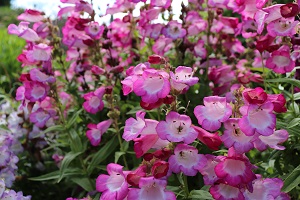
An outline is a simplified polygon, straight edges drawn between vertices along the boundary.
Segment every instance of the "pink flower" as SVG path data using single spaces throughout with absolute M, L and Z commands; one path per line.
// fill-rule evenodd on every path
M 111 119 L 100 122 L 96 125 L 97 124 L 88 124 L 88 126 L 87 126 L 90 130 L 87 131 L 86 134 L 87 137 L 90 141 L 93 146 L 98 146 L 100 144 L 101 140 L 101 136 L 105 133 L 112 123 L 112 121 Z
M 30 121 L 36 125 L 37 127 L 42 128 L 44 127 L 46 123 L 51 117 L 55 116 L 56 112 L 56 111 L 52 109 L 47 111 L 47 110 L 42 109 L 44 108 L 40 108 L 34 112 L 33 111 L 30 115 Z
M 198 83 L 199 79 L 198 77 L 193 77 L 193 69 L 189 67 L 182 66 L 178 66 L 175 70 L 175 74 L 172 72 L 170 72 L 171 82 L 170 80 L 172 88 L 176 89 L 178 91 L 187 91 L 189 87 Z
M 41 12 L 36 10 L 31 9 L 27 9 L 24 11 L 25 12 L 21 14 L 16 18 L 20 21 L 35 22 L 39 22 L 43 20 L 44 18 L 44 13 Z
M 263 151 L 267 149 L 268 145 L 271 148 L 279 150 L 283 150 L 286 148 L 283 146 L 279 145 L 287 140 L 289 136 L 288 132 L 286 130 L 282 129 L 283 130 L 276 130 L 272 135 L 268 136 L 259 135 L 257 139 L 254 141 L 254 145 L 259 151 Z
M 275 197 L 278 197 L 281 193 L 281 189 L 283 185 L 283 181 L 281 179 L 277 178 L 268 178 L 264 179 L 260 177 L 260 178 L 257 179 L 253 181 L 253 192 L 249 192 L 248 190 L 245 190 L 243 193 L 245 197 L 245 200 L 264 199 L 278 199 Z
M 187 13 L 186 20 L 186 21 L 188 24 L 189 25 L 187 30 L 188 34 L 188 36 L 192 36 L 197 35 L 201 32 L 205 30 L 207 27 L 207 22 L 205 20 L 201 19 L 199 13 L 196 11 L 190 11 Z
M 250 104 L 249 106 L 244 106 L 240 108 L 240 111 L 243 116 L 239 121 L 239 125 L 240 129 L 245 135 L 250 136 L 254 135 L 255 133 L 256 132 L 262 135 L 267 136 L 273 134 L 276 123 L 276 117 L 274 113 L 272 112 L 274 107 L 272 103 L 271 102 L 267 102 L 261 105 Z
M 127 199 L 134 200 L 148 199 L 167 200 L 176 200 L 175 194 L 173 192 L 164 190 L 166 189 L 167 182 L 164 180 L 156 179 L 153 177 L 141 177 L 139 181 L 139 187 L 140 189 L 135 188 L 131 188 L 129 191 Z
M 272 102 L 274 106 L 274 109 L 273 110 L 278 113 L 286 112 L 287 110 L 286 106 L 285 108 L 286 100 L 283 94 L 268 94 L 268 101 Z
M 171 0 L 151 0 L 150 3 L 151 6 L 156 7 L 154 6 L 158 7 L 162 7 L 166 9 L 170 7 L 171 3 Z
M 195 107 L 194 112 L 195 115 L 198 120 L 198 123 L 205 129 L 210 131 L 214 131 L 218 130 L 221 126 L 221 122 L 226 122 L 224 121 L 228 120 L 232 113 L 232 109 L 230 105 L 226 102 L 226 98 L 224 97 L 212 96 L 208 97 L 205 97 L 203 101 L 204 101 L 204 106 L 200 105 Z
M 50 59 L 52 50 L 50 46 L 49 46 L 45 44 L 41 43 L 37 45 L 33 45 L 33 49 L 27 52 L 26 56 L 27 58 L 30 62 L 41 61 L 48 61 Z
M 207 52 L 205 47 L 204 46 L 204 41 L 202 40 L 198 40 L 197 44 L 194 46 L 194 54 L 198 57 L 202 58 L 202 59 L 206 58 Z
M 197 138 L 204 144 L 209 148 L 213 150 L 218 150 L 220 146 L 222 143 L 220 136 L 219 137 L 218 132 L 214 133 L 210 133 L 207 131 L 197 126 L 192 125 L 192 126 L 198 133 L 198 134 Z
M 215 169 L 214 169 L 217 176 L 228 184 L 232 186 L 245 185 L 252 182 L 256 177 L 254 173 L 252 171 L 253 166 L 245 156 L 241 155 L 235 153 L 233 149 L 229 149 L 227 157 L 223 157 L 220 162 L 216 165 Z
M 104 26 L 99 26 L 98 22 L 91 22 L 85 29 L 85 31 L 88 35 L 94 39 L 99 39 L 101 36 L 104 30 Z
M 289 19 L 282 18 L 278 19 L 269 23 L 267 27 L 268 33 L 272 36 L 274 37 L 279 36 L 293 36 L 296 32 L 297 25 L 299 24 L 299 21 L 294 21 L 294 18 L 290 19 Z
M 171 38 L 167 38 L 163 36 L 160 36 L 155 42 L 153 46 L 152 47 L 153 52 L 161 56 L 164 56 L 165 53 L 171 49 L 174 45 Z
M 164 177 L 168 175 L 169 167 L 169 163 L 164 161 L 156 161 L 153 165 L 151 169 L 151 174 L 152 174 L 154 178 L 158 179 Z
M 37 33 L 32 29 L 28 27 L 29 23 L 30 22 L 20 22 L 18 27 L 14 24 L 10 24 L 8 27 L 8 33 L 11 34 L 17 35 L 17 36 L 22 38 L 28 41 L 33 42 L 38 41 L 40 39 Z
M 174 21 L 170 21 L 162 30 L 162 34 L 166 35 L 165 36 L 174 40 L 179 38 L 183 38 L 186 34 L 186 31 L 183 27 L 182 29 L 182 24 L 178 23 L 179 22 L 172 20 Z
M 25 90 L 25 98 L 31 101 L 32 102 L 41 101 L 45 99 L 50 89 L 49 85 L 40 82 L 30 81 L 26 81 L 22 84 L 24 84 Z
M 56 80 L 56 78 L 52 76 L 49 76 L 42 72 L 38 69 L 36 68 L 32 68 L 34 69 L 31 69 L 29 73 L 30 75 L 30 77 L 32 81 L 43 82 L 54 83 Z
M 86 94 L 85 93 L 83 97 L 86 101 L 83 104 L 84 109 L 88 112 L 94 114 L 98 113 L 97 112 L 102 110 L 104 106 L 104 104 L 102 100 L 102 98 L 105 93 L 105 87 L 102 86 L 93 92 L 90 92 Z
M 221 161 L 219 157 L 208 154 L 206 156 L 205 154 L 206 160 L 206 162 L 204 162 L 204 166 L 198 170 L 200 171 L 200 172 L 203 176 L 204 181 L 205 185 L 212 185 L 219 179 L 216 174 L 214 169 L 217 164 Z
M 231 118 L 225 122 L 224 125 L 225 129 L 224 133 L 221 137 L 221 139 L 224 143 L 224 145 L 228 148 L 232 147 L 239 153 L 245 153 L 252 149 L 253 149 L 254 145 L 253 144 L 254 136 L 246 136 L 240 129 L 238 124 L 239 120 L 238 118 Z
M 136 119 L 132 118 L 132 117 L 126 120 L 124 130 L 123 136 L 122 136 L 124 140 L 129 141 L 134 139 L 137 138 L 145 126 L 146 125 L 144 117 L 146 113 L 142 111 L 138 111 L 136 114 Z
M 107 165 L 107 171 L 109 175 L 102 175 L 104 174 L 99 175 L 97 179 L 96 180 L 96 187 L 97 191 L 102 192 L 102 194 L 100 198 L 102 200 L 124 200 L 128 193 L 128 185 L 126 181 L 125 176 L 122 170 L 123 166 L 117 164 L 111 163 Z
M 171 156 L 168 161 L 170 164 L 170 170 L 175 173 L 184 172 L 182 173 L 188 176 L 195 176 L 199 170 L 203 168 L 206 162 L 206 158 L 204 155 L 198 154 L 198 150 L 194 147 L 184 144 L 178 144 L 174 150 L 174 155 Z
M 211 186 L 211 187 L 209 190 L 214 199 L 219 200 L 243 200 L 245 199 L 242 192 L 239 188 L 222 183 L 219 184 Z
M 248 104 L 262 104 L 267 100 L 268 96 L 267 94 L 262 88 L 258 87 L 254 89 L 245 89 L 243 92 L 243 96 L 245 100 Z
M 157 133 L 160 138 L 164 140 L 168 140 L 172 142 L 179 142 L 183 141 L 184 143 L 189 144 L 191 143 L 197 138 L 198 134 L 195 130 L 191 125 L 191 120 L 189 116 L 185 115 L 180 115 L 178 112 L 170 111 L 166 117 L 166 121 L 160 121 L 157 126 L 156 129 Z
M 288 46 L 287 45 L 283 45 L 277 50 L 273 52 L 272 51 L 271 57 L 268 58 L 266 62 L 266 67 L 270 69 L 274 69 L 272 70 L 277 73 L 283 74 L 287 72 L 291 72 L 294 68 L 295 66 L 295 62 L 291 59 L 290 55 L 290 51 Z
M 133 90 L 137 96 L 141 96 L 143 102 L 150 103 L 154 103 L 160 99 L 158 98 L 164 98 L 169 94 L 170 90 L 169 74 L 166 74 L 168 73 L 162 71 L 158 71 L 154 69 L 148 69 L 143 72 L 143 73 L 133 84 Z

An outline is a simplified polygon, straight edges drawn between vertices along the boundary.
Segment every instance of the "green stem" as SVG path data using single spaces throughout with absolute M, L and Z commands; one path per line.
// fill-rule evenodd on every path
M 185 175 L 183 175 L 184 186 L 185 196 L 187 200 L 189 197 L 189 192 L 188 185 L 187 176 Z

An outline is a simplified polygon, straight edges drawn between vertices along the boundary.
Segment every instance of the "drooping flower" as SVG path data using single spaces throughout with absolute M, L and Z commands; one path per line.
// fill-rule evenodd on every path
M 254 89 L 245 89 L 243 92 L 243 96 L 246 102 L 250 104 L 262 104 L 267 100 L 268 96 L 267 94 L 262 88 L 258 87 Z
M 32 29 L 28 27 L 29 23 L 30 22 L 20 22 L 18 27 L 14 24 L 10 24 L 8 27 L 8 33 L 11 34 L 17 35 L 17 36 L 22 38 L 28 41 L 34 42 L 39 40 L 40 39 L 37 33 Z
M 259 135 L 257 139 L 254 141 L 254 145 L 258 150 L 262 151 L 266 150 L 268 146 L 271 148 L 279 150 L 283 150 L 286 148 L 283 146 L 279 145 L 287 140 L 289 136 L 288 132 L 286 130 L 282 129 L 283 130 L 276 130 L 272 135 L 268 136 Z
M 203 101 L 204 102 L 204 106 L 200 105 L 195 107 L 194 112 L 195 115 L 198 120 L 198 123 L 205 129 L 211 131 L 215 131 L 217 130 L 221 127 L 221 123 L 226 121 L 227 120 L 228 120 L 232 113 L 232 109 L 230 105 L 226 102 L 226 98 L 224 97 L 212 96 L 208 97 L 205 97 Z
M 105 175 L 103 174 L 99 175 L 97 179 L 96 180 L 96 187 L 97 191 L 102 192 L 102 194 L 100 198 L 102 200 L 124 200 L 128 193 L 128 185 L 126 181 L 126 178 L 122 169 L 124 167 L 118 164 L 111 163 L 107 165 L 107 171 L 109 175 Z
M 31 9 L 27 9 L 24 11 L 25 12 L 21 14 L 16 18 L 20 21 L 35 22 L 39 22 L 43 20 L 44 18 L 44 13 L 41 12 L 37 10 Z
M 86 101 L 83 104 L 84 109 L 88 112 L 94 114 L 98 113 L 97 112 L 102 110 L 104 106 L 104 104 L 102 100 L 102 98 L 105 93 L 105 87 L 102 86 L 93 92 L 90 92 L 83 95 L 83 97 Z
M 243 116 L 239 121 L 238 125 L 239 123 L 240 130 L 248 136 L 253 136 L 256 132 L 262 135 L 267 136 L 273 134 L 276 123 L 276 117 L 274 113 L 273 114 L 273 109 L 274 107 L 272 103 L 268 101 L 261 105 L 251 104 L 248 106 L 241 106 L 240 111 Z
M 140 189 L 135 188 L 131 188 L 129 191 L 128 196 L 127 198 L 131 200 L 141 200 L 139 199 L 148 200 L 158 199 L 161 200 L 176 200 L 175 194 L 174 193 L 170 191 L 166 191 L 166 187 L 167 183 L 166 180 L 155 179 L 154 177 L 141 177 L 139 181 L 139 187 Z
M 197 126 L 192 125 L 192 126 L 198 133 L 198 134 L 197 138 L 204 144 L 209 148 L 213 150 L 218 150 L 220 146 L 222 143 L 220 136 L 219 137 L 218 132 L 212 133 L 209 132 Z
M 198 150 L 195 147 L 184 144 L 178 144 L 175 149 L 174 151 L 174 155 L 170 156 L 169 160 L 168 161 L 170 164 L 170 170 L 175 173 L 184 172 L 182 173 L 188 176 L 195 176 L 199 170 L 203 168 L 206 162 L 206 158 L 203 154 L 198 154 Z
M 145 124 L 144 117 L 146 113 L 142 111 L 138 111 L 136 114 L 136 119 L 132 118 L 132 117 L 126 120 L 124 130 L 123 136 L 122 136 L 124 140 L 129 141 L 134 139 L 138 137 L 138 136 L 145 126 Z
M 105 133 L 112 123 L 112 120 L 110 119 L 101 122 L 97 124 L 91 124 L 91 123 L 86 126 L 91 130 L 88 130 L 86 133 L 87 138 L 90 140 L 90 141 L 93 146 L 98 146 L 100 144 L 101 140 L 101 136 Z
M 189 116 L 185 115 L 180 115 L 178 112 L 170 111 L 166 117 L 166 121 L 160 121 L 157 126 L 156 129 L 157 133 L 160 138 L 164 140 L 168 140 L 172 142 L 179 142 L 183 141 L 184 143 L 189 144 L 191 143 L 197 138 L 198 134 L 195 130 L 191 125 L 191 120 Z

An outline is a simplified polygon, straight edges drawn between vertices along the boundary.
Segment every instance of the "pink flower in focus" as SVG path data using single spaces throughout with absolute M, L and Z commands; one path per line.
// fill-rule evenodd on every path
M 263 151 L 267 149 L 268 147 L 279 150 L 283 150 L 286 148 L 283 146 L 279 145 L 287 140 L 289 136 L 288 132 L 286 130 L 282 129 L 283 130 L 276 130 L 272 135 L 268 136 L 259 135 L 257 139 L 254 142 L 254 147 L 260 151 Z
M 153 103 L 157 102 L 160 98 L 164 98 L 169 94 L 170 90 L 169 74 L 163 71 L 158 71 L 154 69 L 148 69 L 143 72 L 142 76 L 138 77 L 138 78 L 133 84 L 133 89 L 134 93 L 138 96 L 141 96 L 143 102 L 148 103 Z
M 93 92 L 90 92 L 83 95 L 83 97 L 86 101 L 83 104 L 84 109 L 88 112 L 94 114 L 98 113 L 97 112 L 102 110 L 104 106 L 104 104 L 102 100 L 102 98 L 105 93 L 105 87 L 102 86 Z
M 203 101 L 204 102 L 204 106 L 200 105 L 195 107 L 194 112 L 195 115 L 198 120 L 198 123 L 205 129 L 211 131 L 215 131 L 217 130 L 221 127 L 221 123 L 226 121 L 227 120 L 228 120 L 232 113 L 232 109 L 230 105 L 226 102 L 226 98 L 224 97 L 212 96 L 208 97 L 205 97 Z
M 219 137 L 218 132 L 214 133 L 210 133 L 207 131 L 197 126 L 192 125 L 192 126 L 198 133 L 198 134 L 197 138 L 205 145 L 210 149 L 214 150 L 218 150 L 220 146 L 222 143 L 220 136 Z
M 195 85 L 197 82 L 198 84 L 199 78 L 197 77 L 193 77 L 193 73 L 194 73 L 192 68 L 183 66 L 178 66 L 175 70 L 175 75 L 171 70 L 170 75 L 171 79 L 170 81 L 172 88 L 176 89 L 177 91 L 184 92 L 188 90 L 190 86 Z
M 138 137 L 138 136 L 145 126 L 145 121 L 144 117 L 146 113 L 142 111 L 138 111 L 136 114 L 136 119 L 132 118 L 132 117 L 126 120 L 124 130 L 123 136 L 122 136 L 124 140 L 129 141 L 134 139 Z
M 191 143 L 197 138 L 198 134 L 195 130 L 191 125 L 191 120 L 189 116 L 185 115 L 180 115 L 178 112 L 170 111 L 166 117 L 166 121 L 160 121 L 157 126 L 156 129 L 157 133 L 160 138 L 164 140 L 168 140 L 172 142 L 179 142 L 183 141 L 184 143 L 189 144 Z
M 128 185 L 126 181 L 125 176 L 122 170 L 123 166 L 122 166 L 118 164 L 111 163 L 107 165 L 107 171 L 109 175 L 102 175 L 104 174 L 99 175 L 97 179 L 96 180 L 96 190 L 103 193 L 102 194 L 99 200 L 124 200 L 128 193 Z
M 266 92 L 261 88 L 259 87 L 254 88 L 256 89 L 245 89 L 243 92 L 243 96 L 245 101 L 249 104 L 262 104 L 267 100 L 268 96 Z
M 87 126 L 90 130 L 87 131 L 86 134 L 87 137 L 90 141 L 93 146 L 98 146 L 100 144 L 101 140 L 101 136 L 105 133 L 112 123 L 112 120 L 110 119 L 101 122 L 96 125 L 97 124 L 88 124 Z
M 290 19 L 281 18 L 271 22 L 267 25 L 267 29 L 269 34 L 274 37 L 279 36 L 293 36 L 296 32 L 297 26 L 299 23 L 299 21 L 294 21 L 294 18 Z
M 45 99 L 50 89 L 49 85 L 40 82 L 30 81 L 26 81 L 22 84 L 24 84 L 25 90 L 25 98 L 32 102 L 41 101 Z
M 283 74 L 287 72 L 291 72 L 294 68 L 295 67 L 295 63 L 291 58 L 290 54 L 290 50 L 288 46 L 287 45 L 283 45 L 277 50 L 273 52 L 272 51 L 271 57 L 268 58 L 266 62 L 266 67 L 273 70 L 275 72 L 281 74 Z
M 158 179 L 156 179 L 153 177 L 141 177 L 139 181 L 139 187 L 140 189 L 135 188 L 131 188 L 129 191 L 127 199 L 134 200 L 139 200 L 143 199 L 148 200 L 152 199 L 161 200 L 176 200 L 175 194 L 174 193 L 170 191 L 166 191 L 166 189 L 167 181 Z
M 211 186 L 211 187 L 209 190 L 214 199 L 219 200 L 243 200 L 245 199 L 242 192 L 239 188 L 222 183 L 219 184 Z
M 215 169 L 214 169 L 217 176 L 228 184 L 232 186 L 246 185 L 256 179 L 256 175 L 252 172 L 253 165 L 250 163 L 246 156 L 240 155 L 235 153 L 233 149 L 229 149 L 227 157 L 223 157 L 220 162 L 216 165 Z
M 268 101 L 272 102 L 274 106 L 274 109 L 273 110 L 278 113 L 286 112 L 287 110 L 286 106 L 285 108 L 286 100 L 283 94 L 268 94 Z
M 184 144 L 178 144 L 174 150 L 174 155 L 171 156 L 168 161 L 170 164 L 170 170 L 173 172 L 179 174 L 177 173 L 184 172 L 182 173 L 188 176 L 195 176 L 199 170 L 203 168 L 206 162 L 206 158 L 204 155 L 198 154 L 198 150 L 195 147 Z
M 240 129 L 245 135 L 250 136 L 254 135 L 255 133 L 256 132 L 262 135 L 267 136 L 273 134 L 276 123 L 276 117 L 274 113 L 272 112 L 274 107 L 272 103 L 270 102 L 265 102 L 264 104 L 260 105 L 251 104 L 248 106 L 241 106 L 240 111 L 243 116 L 239 121 L 239 125 Z
M 221 137 L 221 139 L 224 143 L 224 145 L 228 148 L 233 147 L 237 153 L 241 153 L 239 154 L 245 153 L 252 149 L 253 149 L 254 145 L 253 146 L 254 136 L 246 136 L 240 129 L 238 124 L 239 120 L 239 118 L 231 118 L 225 122 L 224 125 L 225 129 L 224 133 Z

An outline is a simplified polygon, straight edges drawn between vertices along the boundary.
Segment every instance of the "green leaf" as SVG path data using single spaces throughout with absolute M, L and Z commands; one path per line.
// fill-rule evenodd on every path
M 0 125 L 0 131 L 1 129 L 5 131 L 10 131 L 6 126 L 2 125 Z
M 97 165 L 98 165 L 114 152 L 114 150 L 119 144 L 117 140 L 117 137 L 115 136 L 103 146 L 102 147 L 93 157 L 87 169 L 89 173 L 93 173 L 92 172 Z
M 294 188 L 300 184 L 300 165 L 292 171 L 287 177 L 284 181 L 284 185 L 282 189 L 283 192 L 288 192 L 292 190 Z
M 296 118 L 292 120 L 287 126 L 287 128 L 291 128 L 297 126 L 300 122 L 300 118 Z
M 115 152 L 115 161 L 113 162 L 117 163 L 120 157 L 126 153 L 124 152 Z
M 60 172 L 58 169 L 57 171 L 51 172 L 47 174 L 42 175 L 37 177 L 28 178 L 29 180 L 36 181 L 42 181 L 58 179 L 60 176 Z M 76 175 L 77 175 L 81 174 L 81 170 L 78 168 L 70 168 L 66 169 L 64 173 L 65 173 L 65 176 Z
M 204 190 L 192 190 L 190 193 L 190 197 L 191 199 L 204 200 L 213 200 L 213 198 L 209 192 Z
M 70 152 L 65 155 L 63 160 L 62 161 L 60 171 L 60 175 L 58 181 L 59 183 L 65 176 L 65 172 L 68 167 L 73 160 L 79 155 L 83 152 Z
M 83 152 L 85 151 L 85 147 L 82 143 L 81 139 L 78 134 L 76 130 L 71 130 L 69 131 L 71 139 L 70 142 L 70 147 L 73 152 Z
M 94 189 L 93 184 L 92 186 L 91 180 L 85 177 L 75 177 L 71 179 L 72 181 L 81 187 L 88 192 L 93 191 Z
M 71 128 L 76 121 L 77 121 L 78 117 L 81 113 L 83 110 L 83 108 L 82 108 L 79 110 L 74 114 L 73 115 L 71 119 L 69 121 L 68 119 L 67 126 L 66 124 L 67 129 Z
M 295 79 L 285 78 L 276 78 L 278 79 L 274 79 L 264 80 L 267 82 L 278 82 L 289 83 L 297 87 L 300 87 L 300 81 Z
M 34 137 L 35 138 L 37 138 L 49 132 L 62 131 L 64 130 L 64 127 L 61 125 L 54 125 L 56 126 L 52 126 L 43 131 Z

